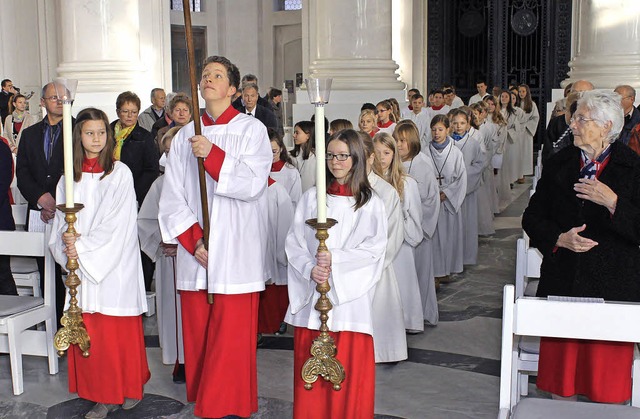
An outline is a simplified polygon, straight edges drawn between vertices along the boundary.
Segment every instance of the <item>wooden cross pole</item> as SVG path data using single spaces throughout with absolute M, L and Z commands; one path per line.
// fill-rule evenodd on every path
M 202 132 L 199 108 L 198 93 L 198 81 L 196 71 L 195 54 L 194 49 L 191 19 L 191 9 L 190 0 L 183 0 L 183 7 L 187 55 L 191 89 L 191 95 L 193 106 L 193 118 L 195 135 L 201 135 Z M 199 157 L 198 159 L 198 170 L 203 223 L 204 243 L 205 249 L 208 249 L 209 239 L 209 216 L 204 159 Z M 213 302 L 213 294 L 208 294 L 208 300 L 211 305 Z

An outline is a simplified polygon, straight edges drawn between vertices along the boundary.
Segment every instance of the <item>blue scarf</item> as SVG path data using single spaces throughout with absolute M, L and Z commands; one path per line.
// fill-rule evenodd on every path
M 448 146 L 450 142 L 450 138 L 447 136 L 444 142 L 443 142 L 439 144 L 432 140 L 431 143 L 431 144 L 436 150 L 441 151 Z
M 467 135 L 468 131 L 462 134 L 458 134 L 454 132 L 453 132 L 451 136 L 455 141 L 459 141 L 465 137 Z
M 599 171 L 601 167 L 606 161 L 609 157 L 611 152 L 610 144 L 595 160 L 590 160 L 583 150 L 581 154 L 583 165 L 582 169 L 580 171 L 580 178 L 596 179 Z

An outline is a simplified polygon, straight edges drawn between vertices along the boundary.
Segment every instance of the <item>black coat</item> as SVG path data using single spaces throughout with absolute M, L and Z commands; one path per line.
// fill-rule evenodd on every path
M 277 131 L 278 129 L 278 124 L 277 119 L 274 113 L 269 109 L 258 104 L 257 103 L 255 111 L 255 118 L 261 121 L 267 128 L 271 128 Z M 242 106 L 238 109 L 239 112 L 247 114 L 246 107 Z
M 16 167 L 17 185 L 22 195 L 27 199 L 30 209 L 37 209 L 37 200 L 48 191 L 55 199 L 57 184 L 64 171 L 63 152 L 63 140 L 61 132 L 54 146 L 49 162 L 47 164 L 44 148 L 44 120 L 23 130 L 18 150 Z
M 544 146 L 542 150 L 542 161 L 543 167 L 550 156 L 556 153 L 563 148 L 569 145 L 573 144 L 573 133 L 570 131 L 560 139 L 569 127 L 567 123 L 564 115 L 560 115 L 551 118 L 545 132 Z
M 0 140 L 0 230 L 15 230 L 15 224 L 12 213 L 11 205 L 9 199 L 9 192 L 14 173 L 12 152 L 8 145 L 4 141 Z
M 522 219 L 523 228 L 530 237 L 532 246 L 538 248 L 543 256 L 538 296 L 561 295 L 584 297 L 598 297 L 615 301 L 640 301 L 640 157 L 625 145 L 617 142 L 612 144 L 610 160 L 598 179 L 610 187 L 618 196 L 617 206 L 613 215 L 603 206 L 577 198 L 572 185 L 578 182 L 580 167 L 580 150 L 572 145 L 565 148 L 549 158 L 539 182 Z M 598 244 L 586 253 L 575 253 L 563 247 L 553 252 L 559 234 L 584 224 L 587 228 L 579 235 L 595 240 Z
M 134 187 L 138 204 L 141 205 L 152 184 L 157 178 L 159 174 L 159 158 L 157 145 L 150 133 L 136 123 L 136 125 L 123 144 L 120 155 L 120 161 L 128 166 L 132 173 L 134 182 Z M 113 130 L 117 121 L 110 123 Z
M 640 122 L 640 111 L 634 107 L 630 116 L 627 120 L 626 116 L 624 120 L 624 125 L 622 131 L 618 140 L 627 145 L 629 144 L 629 139 L 631 135 L 631 132 L 636 125 Z

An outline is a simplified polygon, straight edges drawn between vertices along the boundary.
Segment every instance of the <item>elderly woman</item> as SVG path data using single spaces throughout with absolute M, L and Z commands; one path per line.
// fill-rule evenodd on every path
M 617 93 L 589 91 L 584 93 L 577 103 L 577 108 L 570 125 L 573 135 L 573 145 L 565 147 L 548 160 L 536 190 L 523 217 L 523 227 L 531 239 L 531 244 L 539 249 L 543 255 L 538 296 L 556 295 L 582 297 L 596 297 L 617 301 L 640 301 L 640 158 L 626 146 L 616 141 L 623 127 L 623 113 Z M 542 338 L 537 386 L 557 396 L 574 398 L 580 393 L 593 401 L 609 403 L 622 403 L 631 397 L 631 373 L 633 345 L 625 343 L 580 341 Z
M 151 185 L 159 175 L 159 155 L 157 147 L 150 133 L 139 125 L 137 121 L 140 108 L 140 99 L 134 92 L 126 91 L 117 96 L 116 109 L 119 119 L 111 123 L 111 127 L 114 131 L 115 143 L 114 158 L 127 165 L 133 175 L 136 197 L 139 207 L 142 203 Z
M 178 93 L 170 99 L 167 112 L 172 122 L 166 126 L 159 129 L 155 138 L 160 152 L 161 154 L 165 152 L 162 139 L 169 129 L 176 127 L 182 127 L 191 121 L 193 113 L 193 107 L 191 99 L 185 93 Z

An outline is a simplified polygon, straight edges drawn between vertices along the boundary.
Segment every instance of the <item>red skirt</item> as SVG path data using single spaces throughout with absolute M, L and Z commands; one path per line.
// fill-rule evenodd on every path
M 181 300 L 185 362 L 185 371 L 188 401 L 196 403 L 194 411 L 195 416 L 218 418 L 230 415 L 248 417 L 258 409 L 256 352 L 257 348 L 257 317 L 259 301 L 259 292 L 233 295 L 215 294 L 213 305 L 208 304 L 206 291 L 180 291 Z
M 328 418 L 371 419 L 374 415 L 375 387 L 375 362 L 373 342 L 373 336 L 361 333 L 344 331 L 330 334 L 334 339 L 337 350 L 337 358 L 342 364 L 345 370 L 345 378 L 341 390 L 335 391 L 332 384 L 320 378 L 314 383 L 312 390 L 306 390 L 301 375 L 303 365 L 310 356 L 310 350 L 313 340 L 319 335 L 319 331 L 296 327 L 294 333 L 294 419 L 324 419 Z
M 543 390 L 564 397 L 568 397 L 579 394 L 588 397 L 591 401 L 605 403 L 623 403 L 631 398 L 631 377 L 633 358 L 633 343 L 550 338 L 541 338 L 537 386 Z
M 89 314 L 83 312 L 83 320 L 91 341 L 90 354 L 89 358 L 84 358 L 81 351 L 77 345 L 73 345 L 68 352 L 69 391 L 78 394 L 79 397 L 99 403 L 112 404 L 122 404 L 125 398 L 138 399 L 143 399 L 143 387 L 150 377 L 150 372 L 148 367 L 144 339 L 144 334 L 141 316 L 118 317 L 105 315 L 98 313 Z
M 271 284 L 266 286 L 265 290 L 260 293 L 260 298 L 258 320 L 258 333 L 275 333 L 279 328 L 284 319 L 289 304 L 288 289 L 287 285 L 277 285 Z

